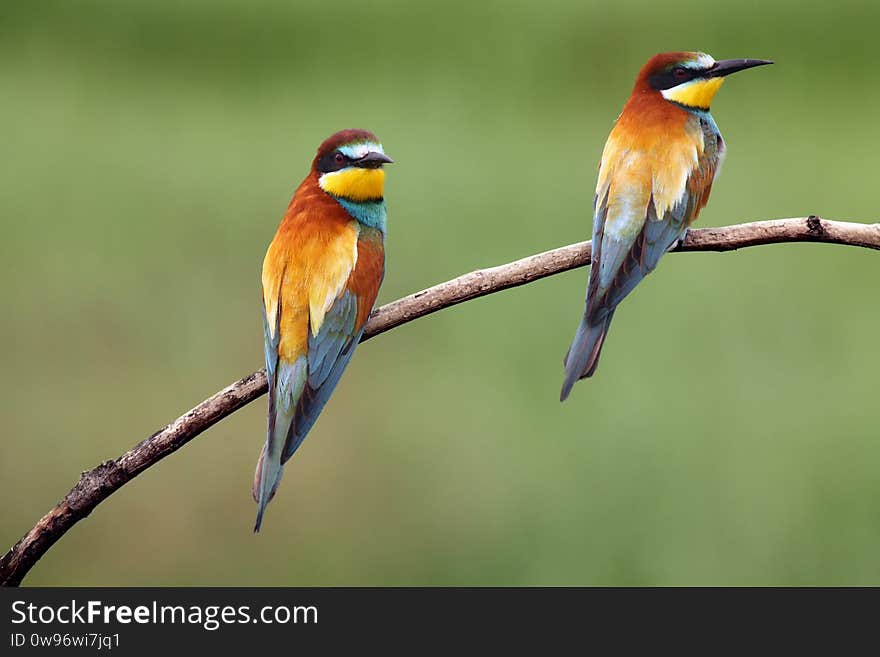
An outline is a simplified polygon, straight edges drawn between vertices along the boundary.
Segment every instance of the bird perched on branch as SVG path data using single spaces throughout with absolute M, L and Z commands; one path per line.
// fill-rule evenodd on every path
M 661 256 L 678 243 L 706 203 L 714 180 L 724 156 L 725 147 L 709 105 L 728 74 L 773 62 L 764 60 L 746 59 L 716 61 L 706 53 L 676 52 L 653 56 L 639 72 L 633 91 L 609 136 L 602 155 L 594 201 L 592 253 L 584 314 L 564 361 L 565 376 L 560 399 L 565 401 L 576 381 L 595 374 L 601 350 L 617 305 L 655 268 Z
M 384 243 L 386 219 L 383 164 L 392 162 L 373 133 L 362 130 L 345 130 L 334 134 L 321 144 L 308 175 L 296 191 L 264 259 L 262 274 L 266 370 L 268 382 L 268 416 L 267 439 L 258 462 L 252 491 L 258 507 L 254 532 L 260 529 L 265 508 L 279 485 L 284 465 L 302 443 L 335 388 L 356 347 L 375 302 L 384 273 Z

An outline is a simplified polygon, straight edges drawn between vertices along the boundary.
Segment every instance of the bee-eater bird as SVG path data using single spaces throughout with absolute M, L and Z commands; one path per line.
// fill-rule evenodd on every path
M 353 354 L 375 302 L 384 274 L 384 243 L 386 220 L 383 165 L 392 162 L 374 134 L 364 130 L 343 130 L 321 143 L 308 175 L 296 191 L 264 259 L 262 276 L 266 373 L 268 381 L 268 407 L 267 438 L 257 465 L 252 491 L 258 507 L 254 532 L 259 531 L 265 509 L 278 487 L 284 466 L 305 438 L 332 393 Z
M 773 62 L 764 60 L 744 59 L 716 61 L 707 54 L 696 52 L 675 52 L 655 55 L 640 70 L 632 92 L 608 138 L 602 154 L 595 193 L 591 261 L 584 314 L 564 361 L 565 376 L 560 399 L 565 401 L 576 381 L 595 374 L 600 353 L 617 305 L 656 267 L 660 257 L 680 240 L 706 203 L 726 149 L 710 110 L 710 103 L 728 74 Z

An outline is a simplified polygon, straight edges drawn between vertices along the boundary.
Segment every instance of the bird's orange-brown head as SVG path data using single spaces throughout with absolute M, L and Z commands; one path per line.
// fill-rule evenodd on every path
M 383 199 L 384 185 L 384 174 L 383 165 L 392 161 L 384 152 L 383 148 L 377 137 L 369 131 L 358 129 L 348 129 L 336 133 L 324 141 L 319 148 L 312 165 L 313 172 L 317 175 L 321 189 L 338 199 L 357 203 L 379 201 Z
M 741 70 L 774 63 L 768 60 L 750 59 L 738 59 L 717 61 L 707 54 L 699 52 L 672 52 L 655 55 L 645 64 L 639 73 L 633 91 L 633 96 L 654 95 L 664 99 L 687 110 L 708 111 L 713 98 L 722 84 L 726 76 Z

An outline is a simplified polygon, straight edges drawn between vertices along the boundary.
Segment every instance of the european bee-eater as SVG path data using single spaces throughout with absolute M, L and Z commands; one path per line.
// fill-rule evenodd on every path
M 744 59 L 716 61 L 707 54 L 696 52 L 674 52 L 653 56 L 640 71 L 631 94 L 609 136 L 601 158 L 594 200 L 592 251 L 584 314 L 564 361 L 565 377 L 560 400 L 565 400 L 577 380 L 594 375 L 600 353 L 617 305 L 655 268 L 661 256 L 677 244 L 707 202 L 712 185 L 724 157 L 725 146 L 710 110 L 710 103 L 728 74 L 773 62 L 764 60 Z
M 386 220 L 383 165 L 392 162 L 373 133 L 362 130 L 345 130 L 334 134 L 320 145 L 308 175 L 296 191 L 264 259 L 262 273 L 266 370 L 268 382 L 268 406 L 267 439 L 256 468 L 253 495 L 258 504 L 255 531 L 260 529 L 265 508 L 277 489 L 284 465 L 302 443 L 335 388 L 358 343 L 376 299 L 384 274 L 384 243 Z

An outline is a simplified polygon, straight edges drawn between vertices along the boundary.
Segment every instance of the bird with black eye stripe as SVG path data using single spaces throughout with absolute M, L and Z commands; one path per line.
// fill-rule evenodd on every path
M 323 173 L 328 173 L 342 170 L 349 167 L 353 167 L 367 169 L 376 169 L 391 161 L 384 154 L 376 152 L 371 152 L 361 156 L 354 156 L 347 154 L 341 150 L 336 150 L 325 154 L 321 157 L 318 163 L 318 169 Z
M 663 254 L 676 245 L 706 204 L 726 147 L 709 109 L 710 103 L 728 74 L 773 62 L 754 59 L 717 60 L 700 52 L 675 52 L 656 55 L 641 69 L 632 92 L 608 138 L 600 162 L 594 201 L 592 254 L 584 312 L 564 362 L 565 375 L 560 400 L 566 400 L 576 380 L 593 376 L 616 308 L 647 274 L 654 270 Z
M 262 276 L 264 316 L 264 342 L 269 399 L 266 438 L 255 472 L 253 495 L 258 505 L 255 531 L 259 531 L 266 507 L 280 484 L 285 463 L 293 456 L 322 412 L 348 364 L 361 337 L 384 275 L 384 243 L 386 223 L 383 164 L 392 163 L 374 133 L 352 128 L 332 135 L 320 145 L 310 170 L 293 197 L 264 258 Z

